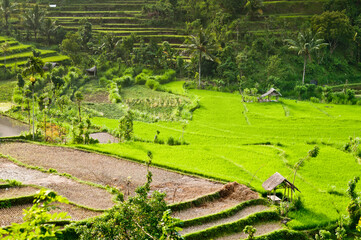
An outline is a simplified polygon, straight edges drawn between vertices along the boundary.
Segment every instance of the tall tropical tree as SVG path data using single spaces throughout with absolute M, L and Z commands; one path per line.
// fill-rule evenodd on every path
M 302 55 L 304 59 L 304 64 L 303 71 L 302 84 L 306 83 L 305 82 L 305 75 L 306 71 L 307 59 L 311 60 L 311 54 L 316 51 L 322 48 L 323 47 L 329 45 L 326 43 L 324 43 L 324 39 L 323 39 L 319 37 L 319 33 L 313 34 L 311 30 L 308 30 L 303 33 L 301 31 L 298 35 L 296 40 L 290 39 L 286 39 L 284 40 L 288 46 L 289 50 L 295 51 L 299 54 L 297 55 Z
M 76 93 L 74 94 L 76 102 L 78 106 L 79 120 L 80 124 L 82 120 L 81 117 L 81 104 L 84 99 L 84 98 L 83 94 L 79 91 L 76 91 L 78 92 L 74 92 Z
M 24 68 L 22 75 L 26 76 L 30 75 L 30 80 L 32 87 L 32 94 L 33 114 L 32 116 L 33 120 L 33 140 L 35 140 L 35 112 L 34 93 L 34 86 L 36 82 L 35 74 L 39 74 L 42 76 L 44 71 L 43 69 L 44 63 L 41 59 L 40 57 L 32 56 L 28 59 L 26 66 L 25 70 Z M 35 52 L 33 52 L 33 55 L 35 55 Z
M 0 14 L 4 19 L 5 24 L 5 28 L 7 31 L 9 24 L 9 19 L 11 15 L 15 10 L 16 5 L 9 0 L 2 0 L 0 6 Z
M 10 50 L 10 44 L 7 42 L 6 42 L 0 45 L 0 51 L 3 53 L 4 57 L 4 65 L 6 69 L 6 56 L 7 54 Z
M 200 29 L 197 36 L 191 35 L 191 36 L 183 46 L 187 48 L 188 49 L 183 52 L 185 54 L 190 53 L 190 56 L 198 58 L 198 87 L 200 87 L 201 83 L 201 73 L 202 59 L 204 58 L 208 60 L 213 61 L 219 62 L 219 61 L 216 57 L 212 55 L 212 52 L 218 49 L 219 48 L 202 29 Z
M 47 38 L 48 45 L 50 45 L 51 40 L 51 36 L 55 34 L 59 26 L 58 27 L 57 22 L 58 21 L 47 18 L 42 24 L 41 30 L 43 33 Z
M 45 12 L 40 9 L 38 4 L 36 4 L 33 8 L 25 12 L 24 15 L 23 15 L 25 28 L 26 28 L 31 31 L 33 31 L 35 42 L 37 39 L 37 35 L 41 28 L 41 27 L 43 20 L 44 22 Z

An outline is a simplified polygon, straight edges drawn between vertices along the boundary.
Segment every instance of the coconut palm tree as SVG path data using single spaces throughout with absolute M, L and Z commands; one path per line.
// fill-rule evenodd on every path
M 34 86 L 36 82 L 36 80 L 35 75 L 38 74 L 43 75 L 44 70 L 43 69 L 44 63 L 41 59 L 40 57 L 36 57 L 35 55 L 36 55 L 34 51 L 33 53 L 34 56 L 32 56 L 30 57 L 27 62 L 26 67 L 23 71 L 22 74 L 25 76 L 31 75 L 30 80 L 30 81 L 32 85 L 32 93 L 33 113 L 33 117 L 32 115 L 33 121 L 33 140 L 35 140 L 35 112 L 34 93 Z
M 10 44 L 8 42 L 4 42 L 4 43 L 0 45 L 0 51 L 3 53 L 4 57 L 4 66 L 6 69 L 6 55 L 10 50 Z
M 200 87 L 201 83 L 201 67 L 202 59 L 204 58 L 208 60 L 213 61 L 219 62 L 219 61 L 216 57 L 212 55 L 212 51 L 216 51 L 219 47 L 211 41 L 211 40 L 207 34 L 201 29 L 200 29 L 197 36 L 191 35 L 189 39 L 186 39 L 187 43 L 182 45 L 188 49 L 183 52 L 183 54 L 190 54 L 191 57 L 197 57 L 198 59 L 198 79 L 199 77 L 198 87 Z
M 15 10 L 16 5 L 14 4 L 9 0 L 2 0 L 0 6 L 0 14 L 4 19 L 5 24 L 5 28 L 7 31 L 9 24 L 9 19 L 11 15 Z
M 298 52 L 298 55 L 302 55 L 304 59 L 303 75 L 302 79 L 302 83 L 303 85 L 305 81 L 305 77 L 306 69 L 307 59 L 311 60 L 311 54 L 314 52 L 319 50 L 323 47 L 329 45 L 326 43 L 324 43 L 324 39 L 320 38 L 319 37 L 319 33 L 313 34 L 311 30 L 308 30 L 303 33 L 301 31 L 298 35 L 296 40 L 290 39 L 286 39 L 284 40 L 288 46 L 289 50 L 290 50 Z
M 24 20 L 25 27 L 30 30 L 33 31 L 35 42 L 37 39 L 37 35 L 40 29 L 45 16 L 45 12 L 40 9 L 38 4 L 36 4 L 33 8 L 25 12 L 23 16 Z
M 76 102 L 78 106 L 79 120 L 80 124 L 82 120 L 81 117 L 81 104 L 84 99 L 84 98 L 83 94 L 79 91 L 76 91 L 74 95 L 75 97 Z
M 42 27 L 41 30 L 47 38 L 48 45 L 50 45 L 51 37 L 57 30 L 59 27 L 56 20 L 53 20 L 49 18 L 48 18 L 42 23 Z

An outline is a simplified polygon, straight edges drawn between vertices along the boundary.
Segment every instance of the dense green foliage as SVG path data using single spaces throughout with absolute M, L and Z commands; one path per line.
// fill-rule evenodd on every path
M 70 142 L 84 149 L 88 149 L 141 161 L 148 150 L 154 151 L 154 163 L 159 166 L 225 181 L 236 181 L 251 185 L 262 193 L 261 183 L 276 171 L 289 179 L 297 169 L 296 184 L 302 191 L 302 203 L 298 211 L 288 213 L 293 220 L 288 225 L 294 229 L 308 229 L 336 222 L 340 213 L 349 213 L 351 226 L 356 226 L 359 216 L 359 204 L 351 194 L 351 204 L 345 193 L 348 179 L 360 176 L 358 138 L 348 139 L 359 131 L 359 106 L 342 106 L 338 104 L 360 105 L 356 82 L 360 80 L 361 42 L 361 7 L 356 1 L 340 0 L 314 1 L 204 0 L 181 0 L 137 1 L 124 4 L 115 0 L 104 3 L 97 1 L 58 1 L 56 10 L 48 8 L 49 1 L 18 1 L 0 0 L 0 35 L 1 53 L 0 87 L 7 92 L 0 97 L 1 101 L 12 101 L 18 105 L 6 114 L 35 125 L 37 130 L 33 132 L 39 139 L 61 143 Z M 284 96 L 311 102 L 303 102 L 284 99 L 276 103 L 255 103 L 258 94 L 272 87 L 279 89 Z M 100 129 L 107 131 L 127 141 L 121 144 L 92 144 L 89 134 Z M 225 231 L 242 230 L 244 226 L 258 222 L 265 218 L 277 219 L 276 212 L 267 212 L 235 224 L 224 226 Z M 101 236 L 103 229 L 114 228 L 113 222 L 100 222 L 84 227 L 82 234 L 88 237 Z M 63 61 L 69 58 L 56 55 L 58 50 L 70 57 L 72 67 L 51 68 L 42 76 L 38 76 L 45 62 Z M 295 166 L 316 143 L 320 149 L 319 155 L 300 169 Z M 302 234 L 280 231 L 272 234 L 269 238 L 280 239 L 285 235 L 296 239 L 304 239 Z M 126 204 L 110 213 L 103 220 L 122 220 L 117 214 L 130 208 Z M 190 234 L 189 239 L 217 235 L 219 229 L 215 228 L 209 231 Z M 37 78 L 35 83 L 20 75 L 25 64 L 25 73 Z M 40 51 L 32 51 L 35 47 L 17 41 L 35 41 Z M 157 220 L 169 221 L 167 214 L 156 213 Z M 161 228 L 153 225 L 146 233 L 155 230 L 160 237 Z M 197 87 L 209 90 L 223 91 L 228 93 L 192 90 Z M 188 78 L 187 83 L 174 81 L 178 78 Z M 145 190 L 138 195 L 146 202 Z M 348 185 L 354 192 L 356 180 Z M 135 234 L 146 234 L 141 229 L 135 229 Z M 95 65 L 97 72 L 86 72 Z M 156 199 L 164 207 L 160 194 Z M 31 120 L 32 108 L 36 116 Z
M 117 239 L 132 239 L 136 240 L 145 239 L 174 240 L 179 240 L 184 239 L 177 233 L 181 229 L 175 226 L 180 223 L 179 221 L 170 217 L 170 213 L 164 200 L 165 195 L 156 191 L 151 194 L 151 197 L 148 197 L 150 190 L 150 186 L 152 175 L 149 171 L 147 177 L 148 180 L 146 184 L 137 188 L 135 197 L 131 197 L 127 200 L 120 203 L 103 216 L 95 219 L 95 220 L 75 228 L 75 230 L 80 239 L 106 239 L 110 240 Z
M 81 147 L 132 159 L 144 159 L 146 149 L 152 150 L 154 154 L 154 164 L 178 170 L 223 180 L 249 183 L 258 190 L 262 191 L 261 184 L 276 171 L 291 179 L 294 174 L 293 166 L 317 143 L 320 149 L 319 155 L 300 169 L 297 174 L 296 181 L 296 186 L 301 190 L 304 208 L 300 210 L 289 214 L 294 220 L 287 224 L 291 227 L 297 229 L 311 228 L 338 220 L 338 211 L 345 213 L 349 200 L 345 195 L 347 180 L 359 175 L 359 165 L 352 154 L 343 151 L 343 145 L 349 141 L 348 139 L 358 131 L 358 106 L 349 106 L 285 100 L 278 103 L 242 103 L 239 95 L 194 90 L 190 92 L 201 97 L 201 108 L 196 111 L 192 121 L 188 123 L 184 133 L 184 138 L 190 145 L 176 147 L 142 142 L 130 142 L 121 145 L 117 144 L 86 146 Z M 134 121 L 134 137 L 142 139 L 152 141 L 157 130 L 161 132 L 159 139 L 165 139 L 169 136 L 182 136 L 182 123 L 168 122 L 147 123 Z M 93 118 L 92 123 L 114 129 L 118 128 L 118 121 L 101 118 Z M 175 89 L 183 83 L 179 82 L 168 85 Z M 168 154 L 173 155 L 170 160 Z M 251 180 L 255 172 L 256 176 Z

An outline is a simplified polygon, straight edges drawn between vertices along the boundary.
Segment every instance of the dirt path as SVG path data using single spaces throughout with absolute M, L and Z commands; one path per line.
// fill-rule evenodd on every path
M 0 153 L 11 156 L 29 165 L 40 166 L 46 169 L 53 168 L 62 173 L 66 172 L 80 179 L 106 185 L 106 184 L 120 188 L 127 192 L 127 182 L 130 178 L 129 192 L 133 192 L 136 187 L 146 183 L 146 168 L 144 165 L 103 155 L 60 147 L 44 146 L 26 143 L 5 143 L 0 145 Z M 168 193 L 166 200 L 171 203 L 183 201 L 192 199 L 202 195 L 208 194 L 217 190 L 223 186 L 223 184 L 213 182 L 203 179 L 187 176 L 157 168 L 151 168 L 153 175 L 152 189 Z
M 24 186 L 22 187 L 18 187 L 6 188 L 0 189 L 0 199 L 14 198 L 22 196 L 33 195 L 35 195 L 39 190 L 40 189 L 28 186 Z
M 234 215 L 229 217 L 206 223 L 207 224 L 193 226 L 186 228 L 185 227 L 181 233 L 183 235 L 207 229 L 208 228 L 227 223 L 230 223 L 246 217 L 252 214 L 266 210 L 269 207 L 262 205 L 255 205 L 257 206 L 253 206 L 247 207 Z
M 9 160 L 0 157 L 0 179 L 14 179 L 21 182 L 25 184 L 32 184 L 37 185 L 51 189 L 55 191 L 59 194 L 65 197 L 70 201 L 81 205 L 97 209 L 107 209 L 111 208 L 114 204 L 111 199 L 112 195 L 106 191 L 106 190 L 79 183 L 73 180 L 68 179 L 68 178 L 56 175 L 44 173 L 39 171 L 33 170 L 18 166 L 13 163 Z
M 281 224 L 278 222 L 270 222 L 268 223 L 258 224 L 254 226 L 257 230 L 255 236 L 259 236 L 267 234 L 274 231 L 279 230 L 283 228 Z M 242 232 L 243 233 L 237 233 L 225 236 L 218 238 L 215 239 L 217 240 L 233 240 L 246 239 L 247 237 L 247 235 Z
M 6 208 L 0 209 L 0 227 L 5 226 L 11 225 L 11 223 L 21 223 L 23 222 L 22 217 L 23 219 L 23 210 L 32 206 L 32 204 L 24 204 L 26 205 L 22 205 L 14 206 L 10 208 Z M 68 220 L 73 220 L 75 221 L 91 217 L 97 216 L 103 213 L 99 212 L 95 212 L 77 207 L 72 205 L 64 204 L 57 204 L 58 209 L 50 211 L 52 212 L 50 213 L 59 212 L 66 212 L 72 217 Z

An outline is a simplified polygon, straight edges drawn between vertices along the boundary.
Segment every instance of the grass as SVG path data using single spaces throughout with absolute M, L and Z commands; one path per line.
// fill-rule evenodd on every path
M 0 82 L 0 87 L 1 91 L 0 98 L 0 102 L 9 102 L 13 99 L 12 98 L 13 91 L 16 85 L 16 81 L 10 80 L 3 80 L 1 81 Z
M 360 106 L 317 104 L 284 99 L 282 103 L 242 103 L 239 94 L 232 94 L 195 90 L 191 90 L 189 94 L 197 95 L 200 99 L 201 108 L 195 111 L 193 118 L 186 126 L 183 139 L 190 145 L 175 146 L 161 145 L 143 142 L 130 142 L 119 144 L 81 146 L 89 149 L 138 160 L 147 159 L 147 151 L 152 150 L 154 157 L 153 162 L 158 165 L 181 171 L 228 181 L 236 181 L 247 184 L 262 192 L 262 183 L 275 172 L 279 172 L 288 179 L 293 180 L 293 165 L 301 158 L 305 157 L 308 151 L 316 145 L 320 146 L 320 153 L 318 157 L 310 160 L 299 170 L 295 183 L 300 190 L 305 208 L 289 215 L 294 219 L 287 225 L 294 229 L 307 229 L 326 225 L 337 220 L 339 216 L 338 211 L 346 215 L 346 207 L 349 201 L 345 193 L 347 188 L 347 182 L 355 176 L 360 176 L 361 167 L 353 156 L 341 150 L 341 146 L 348 141 L 348 136 L 358 136 L 361 127 L 358 120 L 361 116 Z M 157 130 L 161 131 L 159 138 L 165 140 L 171 136 L 177 139 L 181 139 L 184 123 L 180 122 L 165 122 L 147 123 L 135 121 L 134 126 L 134 133 L 137 138 L 152 141 Z M 94 118 L 92 123 L 112 129 L 117 128 L 119 123 L 117 119 Z M 173 82 L 165 86 L 183 95 L 182 82 Z M 284 106 L 287 107 L 288 114 L 285 114 Z

